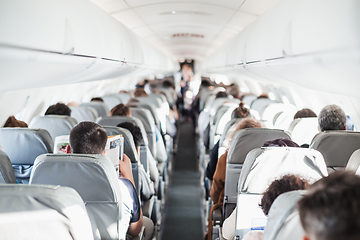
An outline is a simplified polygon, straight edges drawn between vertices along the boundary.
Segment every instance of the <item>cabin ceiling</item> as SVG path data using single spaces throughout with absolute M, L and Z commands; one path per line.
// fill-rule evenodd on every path
M 223 45 L 279 0 L 191 0 L 187 1 L 165 0 L 91 0 L 97 5 L 142 38 L 153 45 L 176 62 L 181 59 L 193 59 L 200 62 L 205 59 L 218 48 Z

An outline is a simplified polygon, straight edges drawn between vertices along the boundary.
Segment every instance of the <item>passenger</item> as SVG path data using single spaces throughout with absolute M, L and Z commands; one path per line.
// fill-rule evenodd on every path
M 123 214 L 121 219 L 120 234 L 121 238 L 126 239 L 126 233 L 132 236 L 137 236 L 140 232 L 143 225 L 143 218 L 139 200 L 135 188 L 130 159 L 124 154 L 123 157 L 123 161 L 119 161 L 119 166 L 122 177 L 119 178 L 119 182 L 122 201 L 122 208 Z M 83 121 L 76 125 L 70 132 L 70 147 L 72 153 L 85 154 L 104 154 L 107 138 L 107 133 L 101 126 L 95 123 Z M 70 150 L 68 146 L 67 153 Z
M 263 196 L 259 205 L 262 210 L 267 217 L 269 212 L 269 211 L 273 203 L 278 196 L 282 194 L 290 191 L 299 190 L 304 190 L 309 185 L 307 180 L 305 180 L 296 175 L 289 174 L 281 177 L 278 179 L 274 180 L 263 194 Z M 224 239 L 228 240 L 232 240 L 235 238 L 235 234 L 236 226 L 235 227 L 236 219 L 236 214 L 237 208 L 235 208 L 229 217 L 226 219 L 224 221 L 222 229 L 222 235 Z M 244 236 L 243 240 L 253 240 L 262 239 L 263 231 L 250 231 Z
M 308 192 L 303 198 L 299 200 L 298 205 L 300 220 L 305 232 L 304 240 L 351 240 L 360 239 L 360 177 L 350 172 L 339 172 L 332 172 L 328 177 L 322 178 L 309 187 Z
M 210 154 L 210 160 L 207 166 L 206 171 L 206 175 L 208 179 L 213 180 L 213 176 L 215 171 L 218 160 L 218 153 L 220 141 L 220 139 L 214 146 Z M 250 116 L 250 111 L 249 109 L 245 107 L 243 102 L 240 102 L 239 107 L 238 107 L 232 112 L 231 119 L 240 118 L 245 118 Z M 237 127 L 235 124 L 234 127 L 229 129 L 227 134 L 226 135 L 225 140 L 227 143 L 224 144 L 228 144 L 229 141 L 232 137 Z
M 303 118 L 317 117 L 316 113 L 314 113 L 311 109 L 305 108 L 304 109 L 297 111 L 295 115 L 294 114 L 294 119 Z
M 68 106 L 63 103 L 57 103 L 53 105 L 52 105 L 46 110 L 45 115 L 57 115 L 70 116 L 71 114 L 71 110 Z
M 158 186 L 159 176 L 157 169 L 155 160 L 149 156 L 148 158 L 149 162 L 150 178 L 147 174 L 144 169 L 142 165 L 139 166 L 139 174 L 141 174 L 141 179 L 139 188 L 140 188 L 141 195 L 141 199 L 142 201 L 146 201 L 150 199 L 154 194 L 157 187 Z M 143 140 L 140 128 L 134 124 L 130 122 L 124 122 L 117 125 L 119 127 L 124 128 L 130 131 L 132 135 L 137 153 L 138 157 L 140 157 L 140 145 L 143 141 Z
M 104 102 L 102 98 L 98 97 L 95 97 L 91 99 L 91 102 L 102 102 L 103 103 Z
M 265 93 L 260 94 L 257 98 L 258 99 L 267 99 L 270 97 Z
M 240 99 L 240 96 L 241 94 L 239 86 L 236 84 L 232 84 L 228 89 L 228 93 L 232 96 L 237 99 Z
M 111 109 L 110 114 L 112 116 L 126 116 L 131 117 L 132 115 L 129 107 L 125 105 L 122 103 L 121 103 L 117 105 Z
M 298 144 L 289 139 L 284 138 L 281 138 L 277 139 L 265 142 L 262 147 L 301 147 Z
M 134 97 L 147 97 L 148 95 L 144 89 L 142 88 L 136 88 L 133 94 Z
M 328 105 L 323 108 L 320 112 L 319 117 L 318 115 L 319 131 L 322 131 L 321 132 L 329 130 L 346 130 L 346 122 L 347 118 L 344 111 L 338 106 L 336 105 Z
M 79 107 L 80 106 L 77 102 L 71 101 L 73 102 L 70 102 L 66 105 L 69 107 Z
M 212 213 L 215 209 L 223 207 L 224 193 L 224 189 L 226 174 L 226 161 L 228 152 L 228 148 L 226 151 L 218 160 L 213 178 L 213 183 L 210 192 L 210 196 L 214 204 L 211 208 L 209 214 L 209 222 L 208 226 L 209 226 L 207 234 L 205 235 L 205 239 L 211 239 L 212 231 Z M 254 119 L 246 118 L 238 123 L 237 130 L 249 128 L 260 128 L 263 126 L 259 122 Z
M 23 121 L 17 120 L 14 116 L 10 116 L 6 121 L 3 127 L 21 127 L 26 128 L 28 127 L 27 123 L 26 123 Z

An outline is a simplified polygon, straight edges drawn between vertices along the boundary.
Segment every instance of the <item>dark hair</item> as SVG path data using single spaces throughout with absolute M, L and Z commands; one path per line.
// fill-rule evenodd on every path
M 84 121 L 78 124 L 71 130 L 70 135 L 70 144 L 72 153 L 87 154 L 101 154 L 104 152 L 107 140 L 107 134 L 104 128 L 97 123 Z
M 308 184 L 309 183 L 305 180 L 296 175 L 289 175 L 291 174 L 283 176 L 279 179 L 275 180 L 272 182 L 264 193 L 263 196 L 259 205 L 263 211 L 266 216 L 267 216 L 272 205 L 275 200 L 280 194 L 291 191 L 296 190 L 301 190 L 305 189 Z
M 238 85 L 235 84 L 231 86 L 228 91 L 230 95 L 231 95 L 235 98 L 239 99 L 240 97 L 240 89 Z
M 127 103 L 126 106 L 130 107 L 128 108 L 134 107 L 138 107 L 137 104 L 141 102 L 137 99 L 135 98 L 130 98 Z
M 294 119 L 301 118 L 317 117 L 317 116 L 311 109 L 305 108 L 301 110 L 300 110 L 294 115 Z
M 344 112 L 339 106 L 335 105 L 329 105 L 327 106 L 326 106 L 320 111 L 318 119 L 319 127 L 321 131 L 332 130 L 345 130 L 347 117 L 346 116 Z
M 98 97 L 95 97 L 91 99 L 91 101 L 104 102 L 102 98 Z
M 141 132 L 140 128 L 133 123 L 131 122 L 124 122 L 119 124 L 116 126 L 123 128 L 128 129 L 131 133 L 133 137 L 136 149 L 137 148 L 138 148 L 143 141 L 142 133 Z
M 266 98 L 264 99 L 269 98 L 267 94 L 265 93 L 260 94 L 257 98 L 258 99 Z
M 25 122 L 18 120 L 13 116 L 10 116 L 6 121 L 3 127 L 22 127 L 27 128 L 28 126 Z
M 46 110 L 45 115 L 59 115 L 70 116 L 71 114 L 71 110 L 68 106 L 63 103 L 57 103 L 53 105 L 52 105 Z
M 360 239 L 360 177 L 351 172 L 339 172 L 332 172 L 329 176 L 319 180 L 309 187 L 308 192 L 298 203 L 299 214 L 301 223 L 306 233 L 316 238 L 316 240 L 331 240 L 344 239 L 351 240 Z
M 221 98 L 225 98 L 229 96 L 228 95 L 226 92 L 222 91 L 221 91 L 217 93 L 216 92 L 215 99 Z
M 262 147 L 301 147 L 298 144 L 289 139 L 284 138 L 281 138 L 277 139 L 265 142 Z
M 162 82 L 162 86 L 165 88 L 174 88 L 175 90 L 175 87 L 173 81 L 169 80 L 170 79 L 166 79 Z
M 136 88 L 133 94 L 134 97 L 147 97 L 148 95 L 144 89 L 142 88 Z
M 236 110 L 235 108 L 231 115 L 231 119 L 240 118 L 244 118 L 249 116 L 250 112 L 251 111 L 247 108 L 246 108 L 244 103 L 242 102 L 241 101 L 238 108 L 237 106 Z
M 112 116 L 130 116 L 131 114 L 131 112 L 128 106 L 125 105 L 121 103 L 117 105 L 111 109 L 110 114 Z

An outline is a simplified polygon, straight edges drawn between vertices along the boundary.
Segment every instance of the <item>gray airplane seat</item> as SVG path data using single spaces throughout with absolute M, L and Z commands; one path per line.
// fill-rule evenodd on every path
M 276 139 L 281 138 L 285 138 L 290 139 L 289 134 L 281 130 L 272 129 L 256 128 L 252 128 L 250 129 L 245 129 L 237 131 L 234 136 L 231 142 L 228 153 L 227 157 L 226 172 L 225 184 L 224 189 L 224 210 L 223 215 L 225 218 L 229 216 L 236 205 L 237 197 L 237 183 L 247 154 L 253 149 L 261 147 L 267 141 Z
M 318 150 L 323 155 L 329 171 L 345 168 L 349 159 L 351 155 L 355 150 L 359 149 L 360 143 L 360 132 L 344 131 L 325 131 L 317 134 L 313 139 L 310 145 L 310 148 Z
M 218 156 L 221 156 L 228 148 L 230 144 L 230 141 L 232 137 L 235 132 L 237 124 L 243 119 L 239 118 L 234 118 L 236 119 L 231 119 L 231 120 L 227 122 L 225 126 L 220 139 L 219 146 Z
M 156 157 L 156 138 L 155 127 L 155 123 L 152 116 L 150 111 L 146 109 L 142 108 L 130 108 L 131 113 L 133 117 L 140 119 L 144 126 L 147 136 L 149 144 L 149 148 L 154 157 L 155 155 Z
M 266 106 L 267 107 L 269 104 L 276 103 L 276 101 L 271 100 L 267 98 L 259 98 L 261 99 L 257 99 L 253 101 L 250 107 L 254 110 L 258 112 L 261 117 L 261 115 L 262 113 Z
M 0 152 L 0 183 L 16 183 L 15 173 L 10 160 L 8 156 L 5 152 L 1 151 Z
M 123 102 L 117 97 L 113 95 L 109 95 L 107 96 L 100 97 L 103 99 L 104 103 L 108 108 L 111 111 L 112 108 L 121 103 Z
M 45 116 L 37 116 L 32 119 L 29 125 L 29 128 L 39 128 L 47 130 L 50 134 L 53 140 L 54 141 L 57 136 L 68 135 L 69 135 L 72 129 L 77 123 L 77 121 L 73 118 L 68 116 L 58 115 L 47 115 Z
M 80 106 L 89 107 L 90 107 L 96 110 L 98 117 L 107 116 L 109 115 L 109 109 L 106 104 L 102 103 L 103 102 L 91 101 L 93 102 L 81 103 Z
M 46 240 L 50 239 L 73 240 L 83 240 L 94 239 L 92 232 L 91 225 L 84 203 L 78 193 L 72 188 L 56 186 L 49 186 L 14 184 L 0 184 L 0 219 L 1 239 L 31 239 Z
M 296 115 L 294 114 L 298 111 L 297 110 L 296 106 L 291 104 L 277 103 L 270 103 L 270 104 L 266 106 L 260 114 L 262 122 L 263 121 L 264 121 L 266 126 L 270 128 L 274 128 L 274 118 L 278 116 L 278 114 L 282 112 L 286 112 L 291 115 Z
M 360 149 L 359 149 L 355 151 L 354 151 L 352 155 L 350 157 L 348 162 L 346 166 L 346 170 L 348 171 L 352 171 L 356 173 L 358 175 L 360 175 L 360 167 L 359 169 L 360 163 Z
M 81 106 L 77 107 L 73 106 L 68 107 L 71 109 L 71 117 L 75 119 L 78 123 L 84 121 L 88 121 L 95 122 L 96 118 L 98 117 L 98 113 L 97 112 L 94 108 L 90 107 Z
M 282 194 L 274 201 L 269 212 L 267 224 L 264 231 L 263 240 L 283 240 L 287 239 L 296 240 L 302 240 L 305 232 L 304 231 L 301 224 L 297 207 L 297 202 L 306 194 L 306 190 L 300 190 L 298 191 L 293 191 Z
M 95 122 L 103 126 L 115 126 L 115 127 L 120 123 L 127 122 L 131 122 L 138 126 L 140 129 L 142 133 L 143 139 L 145 146 L 148 146 L 149 144 L 144 125 L 140 119 L 134 117 L 120 116 L 102 116 L 104 117 L 99 117 Z
M 111 160 L 103 155 L 79 154 L 44 154 L 35 159 L 34 167 L 30 179 L 30 184 L 36 184 L 57 185 L 70 187 L 76 190 L 83 200 L 90 218 L 92 228 L 94 236 L 103 239 L 117 239 L 121 236 L 120 221 L 122 214 L 122 205 L 120 187 L 118 177 L 113 164 Z
M 250 107 L 253 101 L 257 99 L 257 96 L 253 95 L 249 94 L 251 95 L 246 95 L 242 98 L 242 102 L 243 102 Z
M 129 101 L 131 97 L 129 93 L 121 92 L 119 93 L 117 93 L 109 95 L 109 96 L 113 96 L 117 98 L 122 102 L 120 103 L 124 103 L 124 104 L 128 102 Z
M 300 145 L 305 144 L 310 144 L 312 140 L 317 133 L 319 133 L 318 128 L 318 120 L 315 116 L 310 118 L 300 118 L 294 119 L 290 125 L 289 130 L 291 134 L 292 140 Z
M 53 153 L 53 141 L 50 135 L 46 130 L 42 129 L 16 128 L 0 128 L 0 145 L 9 157 L 14 170 L 17 181 L 21 183 L 27 183 L 30 177 L 30 174 L 32 170 L 35 159 L 40 155 L 46 153 Z
M 249 230 L 263 230 L 266 224 L 266 218 L 262 211 L 258 205 L 261 200 L 263 193 L 273 181 L 280 178 L 285 175 L 290 174 L 297 175 L 306 180 L 311 184 L 321 178 L 328 175 L 326 165 L 321 153 L 313 149 L 285 147 L 270 147 L 266 148 L 257 148 L 251 151 L 247 156 L 242 168 L 238 183 L 237 208 L 236 234 L 241 239 Z

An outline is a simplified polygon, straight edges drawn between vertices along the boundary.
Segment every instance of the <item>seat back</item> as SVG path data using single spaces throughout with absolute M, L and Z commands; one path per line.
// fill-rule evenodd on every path
M 71 117 L 75 119 L 78 123 L 84 121 L 88 121 L 95 122 L 96 118 L 98 117 L 98 113 L 97 112 L 94 108 L 90 107 L 81 106 L 77 107 L 73 106 L 68 107 L 71 109 Z
M 16 183 L 16 180 L 13 167 L 12 168 L 11 162 L 8 156 L 5 152 L 1 151 L 0 152 L 0 183 Z
M 90 220 L 82 200 L 78 193 L 72 188 L 56 186 L 49 186 L 14 184 L 0 184 L 0 226 L 2 239 L 36 239 L 43 240 L 52 239 L 79 240 L 94 239 L 92 232 Z
M 312 149 L 285 147 L 270 147 L 266 148 L 258 148 L 251 151 L 247 156 L 242 168 L 238 183 L 238 204 L 242 204 L 245 202 L 247 206 L 238 207 L 237 216 L 237 222 L 242 223 L 243 224 L 237 224 L 239 236 L 243 236 L 252 229 L 249 228 L 254 218 L 259 219 L 263 219 L 263 221 L 257 220 L 261 222 L 262 226 L 259 225 L 255 226 L 262 231 L 266 224 L 266 219 L 265 215 L 261 218 L 262 211 L 258 205 L 261 199 L 262 194 L 275 179 L 278 179 L 285 175 L 290 174 L 297 175 L 304 179 L 305 179 L 312 183 L 325 176 L 327 176 L 327 169 L 322 155 L 317 151 Z M 256 195 L 261 196 L 257 199 L 249 199 L 249 195 L 252 196 Z
M 273 124 L 275 129 L 279 129 L 286 130 L 286 132 L 289 128 L 293 120 L 294 114 L 292 114 L 288 112 L 279 112 L 281 113 L 277 113 L 274 117 Z
M 50 135 L 46 130 L 42 129 L 14 128 L 2 128 L 0 131 L 0 145 L 9 157 L 14 168 L 15 174 L 16 179 L 20 182 L 27 183 L 29 179 L 33 166 L 35 159 L 40 155 L 46 153 L 53 153 L 53 141 Z
M 280 240 L 287 239 L 302 240 L 305 233 L 303 229 L 300 221 L 299 214 L 297 208 L 297 203 L 307 192 L 303 190 L 293 191 L 282 194 L 274 201 L 269 212 L 268 218 L 267 225 L 264 231 L 263 240 Z
M 274 119 L 277 115 L 278 113 L 283 112 L 287 112 L 288 114 L 293 116 L 296 112 L 297 110 L 296 106 L 292 105 L 293 104 L 275 103 L 270 103 L 270 104 L 266 106 L 263 110 L 261 114 L 261 118 L 265 123 L 266 126 L 270 128 L 274 128 Z
M 90 218 L 94 236 L 98 236 L 102 239 L 119 239 L 119 222 L 122 216 L 121 205 L 122 205 L 120 187 L 114 165 L 110 159 L 102 155 L 76 154 L 43 154 L 36 159 L 30 180 L 30 184 L 36 184 L 57 185 L 70 187 L 76 190 L 84 201 L 87 210 Z
M 310 144 L 312 140 L 317 133 L 319 133 L 318 128 L 318 120 L 315 116 L 314 118 L 302 118 L 294 119 L 290 125 L 289 130 L 290 131 L 292 140 L 300 145 L 305 144 Z
M 94 102 L 81 103 L 80 106 L 89 107 L 90 107 L 96 110 L 98 117 L 107 116 L 109 115 L 109 110 L 106 104 L 105 104 L 101 102 L 97 102 L 93 101 Z
M 140 119 L 144 126 L 146 133 L 147 139 L 148 137 L 149 148 L 154 157 L 155 155 L 156 157 L 156 138 L 155 127 L 155 123 L 152 116 L 150 111 L 146 109 L 142 108 L 130 108 L 133 117 Z
M 117 105 L 123 102 L 117 97 L 113 95 L 109 95 L 107 96 L 103 96 L 102 98 L 104 102 L 104 103 L 108 108 L 110 110 Z
M 131 122 L 138 126 L 140 128 L 145 146 L 147 146 L 149 145 L 147 136 L 146 135 L 146 131 L 144 126 L 140 119 L 134 117 L 118 116 L 106 116 L 102 117 L 99 117 L 95 122 L 103 126 L 114 126 L 116 127 L 119 123 L 126 122 Z
M 54 141 L 57 136 L 68 135 L 69 135 L 71 130 L 77 123 L 77 121 L 73 118 L 68 116 L 54 115 L 48 115 L 44 116 L 40 116 L 34 117 L 31 121 L 29 125 L 29 128 L 39 128 L 47 130 L 50 134 L 53 140 Z
M 283 137 L 284 138 L 290 139 L 289 134 L 281 130 L 271 129 L 254 128 L 252 129 L 245 129 L 237 131 L 234 136 L 231 142 L 227 157 L 225 185 L 224 188 L 224 215 L 225 217 L 229 216 L 233 209 L 235 208 L 237 199 L 237 184 L 240 174 L 242 170 L 242 166 L 245 160 L 247 154 L 252 150 L 260 147 L 267 141 L 272 140 Z
M 117 93 L 109 95 L 109 96 L 113 96 L 119 99 L 121 102 L 122 103 L 126 104 L 130 99 L 131 98 L 130 94 L 123 92 L 119 93 Z
M 251 106 L 252 102 L 257 99 L 257 96 L 253 95 L 247 95 L 242 98 L 242 102 L 245 102 L 243 103 L 249 106 Z
M 257 99 L 253 101 L 251 105 L 251 109 L 252 109 L 258 112 L 261 118 L 262 114 L 262 113 L 266 106 L 270 105 L 268 104 L 276 103 L 275 101 L 265 98 L 259 98 L 261 99 Z
M 352 155 L 350 157 L 348 162 L 346 166 L 346 170 L 351 171 L 357 172 L 356 173 L 358 176 L 360 172 L 359 165 L 360 167 L 360 149 L 359 149 L 355 151 L 354 151 Z
M 344 131 L 325 131 L 317 134 L 313 139 L 311 143 L 310 147 L 317 150 L 322 153 L 328 168 L 332 169 L 341 168 L 345 168 L 349 159 L 351 155 L 355 150 L 359 149 L 360 143 L 360 132 Z

